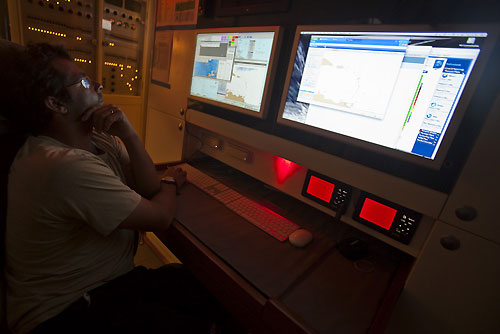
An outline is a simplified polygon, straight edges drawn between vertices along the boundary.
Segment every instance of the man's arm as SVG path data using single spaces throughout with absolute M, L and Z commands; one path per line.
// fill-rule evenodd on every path
M 84 122 L 91 118 L 96 131 L 103 131 L 120 138 L 124 144 L 130 158 L 131 186 L 137 193 L 146 198 L 150 198 L 160 190 L 160 185 L 154 164 L 146 151 L 142 142 L 134 129 L 123 112 L 115 105 L 101 105 L 87 110 L 80 119 Z
M 134 210 L 117 228 L 132 229 L 136 229 L 146 231 L 159 231 L 167 229 L 170 225 L 174 217 L 176 208 L 176 186 L 172 184 L 168 184 L 162 183 L 158 192 L 149 200 L 143 197 L 140 202 Z
M 168 228 L 174 217 L 177 205 L 177 187 L 183 185 L 186 179 L 186 174 L 181 168 L 170 168 L 168 174 L 168 175 L 174 177 L 176 184 L 168 183 L 160 183 L 160 190 L 152 196 L 150 200 L 143 197 L 140 202 L 134 210 L 119 226 L 119 228 L 139 229 L 145 231 L 159 231 Z
M 121 138 L 124 144 L 130 159 L 129 165 L 132 179 L 131 187 L 142 196 L 149 199 L 160 190 L 159 179 L 157 175 L 156 169 L 149 155 L 146 151 L 142 142 L 135 131 L 129 137 Z

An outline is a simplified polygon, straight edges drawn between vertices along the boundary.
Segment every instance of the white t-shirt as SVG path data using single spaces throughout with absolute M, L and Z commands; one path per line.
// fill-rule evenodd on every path
M 9 176 L 6 239 L 7 319 L 10 328 L 16 333 L 28 332 L 42 322 L 58 314 L 88 291 L 97 287 L 133 269 L 134 231 L 115 228 L 127 218 L 140 202 L 141 196 L 127 186 L 122 168 L 128 164 L 128 154 L 114 137 L 95 133 L 93 141 L 103 154 L 95 155 L 87 151 L 70 147 L 46 136 L 29 137 L 14 159 Z

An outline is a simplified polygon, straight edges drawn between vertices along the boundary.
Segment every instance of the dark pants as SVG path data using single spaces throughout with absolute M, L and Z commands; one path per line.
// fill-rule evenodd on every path
M 219 321 L 223 316 L 223 312 L 216 301 L 181 264 L 170 264 L 157 269 L 147 269 L 143 267 L 137 267 L 130 272 L 107 283 L 93 290 L 88 293 L 90 302 L 83 297 L 71 305 L 61 313 L 36 327 L 33 333 L 98 333 L 102 332 L 111 333 L 128 332 L 143 333 L 209 333 L 214 321 Z

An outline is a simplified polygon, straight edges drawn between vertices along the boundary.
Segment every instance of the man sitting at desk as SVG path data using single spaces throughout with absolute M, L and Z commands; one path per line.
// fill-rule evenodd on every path
M 148 270 L 143 267 L 134 268 L 133 259 L 137 244 L 137 231 L 164 231 L 173 219 L 176 206 L 176 188 L 182 186 L 187 174 L 180 169 L 170 169 L 171 182 L 160 182 L 153 164 L 138 136 L 120 108 L 114 105 L 102 104 L 102 85 L 92 80 L 74 63 L 64 49 L 46 44 L 36 44 L 27 47 L 24 53 L 27 62 L 23 80 L 27 85 L 29 100 L 22 101 L 15 117 L 32 134 L 18 152 L 9 174 L 6 238 L 7 316 L 10 329 L 16 333 L 71 333 L 116 332 L 207 333 L 215 316 L 216 307 L 212 299 L 180 265 L 171 265 L 155 270 Z M 126 149 L 121 144 L 114 136 L 120 138 Z

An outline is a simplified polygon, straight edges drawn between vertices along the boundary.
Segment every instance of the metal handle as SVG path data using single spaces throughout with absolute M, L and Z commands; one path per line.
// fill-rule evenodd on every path
M 179 131 L 180 131 L 184 128 L 183 127 L 182 123 L 179 123 L 178 126 Z

